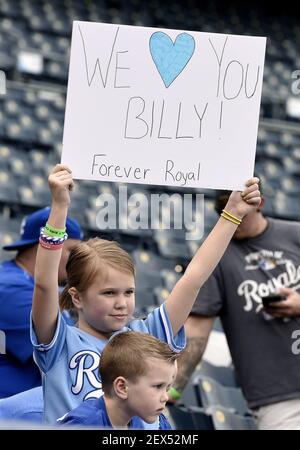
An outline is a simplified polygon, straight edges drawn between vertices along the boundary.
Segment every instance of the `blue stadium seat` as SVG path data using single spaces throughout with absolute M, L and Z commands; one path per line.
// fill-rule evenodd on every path
M 11 204 L 17 203 L 19 200 L 19 198 L 15 181 L 9 176 L 9 172 L 6 170 L 1 170 L 0 168 L 0 202 Z
M 162 232 L 156 231 L 154 235 L 154 239 L 157 244 L 159 252 L 163 257 L 169 258 L 173 258 L 184 259 L 188 260 L 192 257 L 188 246 L 185 240 L 176 240 L 174 237 L 177 231 L 182 231 L 180 230 L 165 230 Z
M 212 379 L 224 386 L 231 387 L 236 387 L 238 386 L 237 382 L 234 368 L 230 366 L 228 367 L 222 366 L 218 366 L 214 365 L 203 359 L 201 360 L 200 367 L 194 375 L 195 379 L 198 373 L 204 376 Z
M 170 294 L 170 291 L 164 287 L 154 287 L 154 293 L 156 300 L 156 302 L 160 305 L 165 302 Z
M 177 273 L 173 270 L 169 270 L 165 269 L 160 271 L 160 273 L 164 287 L 168 290 L 171 291 L 177 282 L 181 277 L 181 273 Z
M 162 286 L 162 280 L 159 271 L 153 271 L 151 270 L 147 271 L 143 270 L 139 267 L 137 267 L 136 270 L 136 285 L 141 289 L 153 289 L 155 286 L 158 287 Z
M 298 161 L 292 157 L 290 156 L 285 156 L 283 160 L 283 162 L 284 168 L 287 174 L 289 174 L 294 175 L 292 174 L 299 175 L 300 173 L 300 161 Z
M 158 255 L 151 251 L 145 250 L 135 250 L 132 254 L 137 270 L 156 272 L 165 269 L 175 270 L 175 271 L 180 273 L 182 271 L 182 267 L 176 265 L 176 262 L 162 257 Z
M 197 389 L 196 384 L 194 381 L 194 377 L 193 375 L 185 386 L 180 399 L 178 403 L 186 407 L 202 407 L 203 405 Z
M 156 301 L 155 297 L 151 291 L 152 290 L 139 289 L 139 287 L 137 284 L 137 288 L 135 293 L 136 307 L 138 312 L 143 312 L 141 313 L 146 314 L 153 310 L 154 308 L 158 306 L 158 304 Z
M 276 216 L 283 219 L 291 219 L 300 220 L 300 209 L 299 196 L 291 197 L 282 192 L 278 192 L 275 197 L 274 202 L 274 208 Z
M 229 410 L 223 407 L 219 406 L 211 406 L 206 412 L 211 415 L 215 431 L 216 430 L 256 430 L 257 428 L 255 421 L 252 417 L 248 416 L 244 416 L 236 414 Z
M 281 188 L 283 192 L 287 195 L 296 196 L 299 198 L 300 192 L 300 177 L 298 180 L 297 177 L 290 176 L 286 176 L 281 178 Z M 299 175 L 300 173 L 300 168 L 298 173 Z M 300 166 L 300 160 L 299 162 L 299 168 Z
M 220 405 L 228 409 L 233 412 L 241 415 L 245 415 L 250 414 L 250 412 L 241 390 L 238 388 L 227 387 L 222 385 L 213 379 L 203 375 L 199 375 L 197 378 L 198 383 L 195 385 L 198 390 L 202 403 L 203 407 L 207 408 L 212 405 Z M 196 380 L 193 381 L 196 383 Z
M 172 423 L 174 424 L 175 429 L 180 430 L 213 430 L 214 428 L 211 416 L 207 414 L 203 408 L 195 407 L 188 407 L 173 405 L 174 406 L 168 405 L 168 414 Z

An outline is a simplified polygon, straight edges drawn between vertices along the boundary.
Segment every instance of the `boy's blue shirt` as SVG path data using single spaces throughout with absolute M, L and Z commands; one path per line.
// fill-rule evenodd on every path
M 70 412 L 62 418 L 58 420 L 59 424 L 78 425 L 105 428 L 113 428 L 108 415 L 104 399 L 103 396 L 98 399 L 90 399 L 85 401 L 72 411 Z M 128 429 L 145 429 L 145 422 L 139 417 L 135 416 L 130 421 L 128 425 Z M 166 417 L 162 414 L 160 414 L 158 422 L 158 429 L 172 429 Z

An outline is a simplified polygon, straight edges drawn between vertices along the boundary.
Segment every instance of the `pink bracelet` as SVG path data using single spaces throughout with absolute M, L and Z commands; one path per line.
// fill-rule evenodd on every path
M 47 243 L 40 238 L 39 241 L 39 243 L 41 246 L 42 247 L 49 250 L 58 250 L 62 249 L 63 245 L 64 244 L 51 244 Z

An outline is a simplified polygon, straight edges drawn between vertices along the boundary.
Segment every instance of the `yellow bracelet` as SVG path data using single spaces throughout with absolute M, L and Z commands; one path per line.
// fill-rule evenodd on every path
M 227 220 L 237 225 L 241 225 L 239 224 L 242 223 L 235 220 L 228 216 L 226 216 L 222 211 L 221 216 L 222 217 Z
M 222 212 L 224 213 L 224 214 L 237 221 L 240 223 L 242 222 L 242 219 L 240 219 L 237 217 L 228 212 L 227 212 L 224 208 Z

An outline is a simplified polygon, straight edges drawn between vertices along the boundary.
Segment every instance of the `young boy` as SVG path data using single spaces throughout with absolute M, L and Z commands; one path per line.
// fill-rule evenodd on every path
M 148 423 L 154 423 L 159 417 L 159 429 L 172 429 L 163 413 L 168 397 L 167 393 L 176 377 L 178 353 L 173 352 L 167 344 L 150 335 L 131 331 L 117 334 L 110 340 L 104 349 L 100 359 L 100 371 L 104 396 L 97 399 L 93 398 L 85 401 L 62 418 L 58 420 L 60 424 L 73 424 L 89 426 L 98 426 L 102 428 L 129 429 L 140 429 L 145 427 L 142 420 Z

